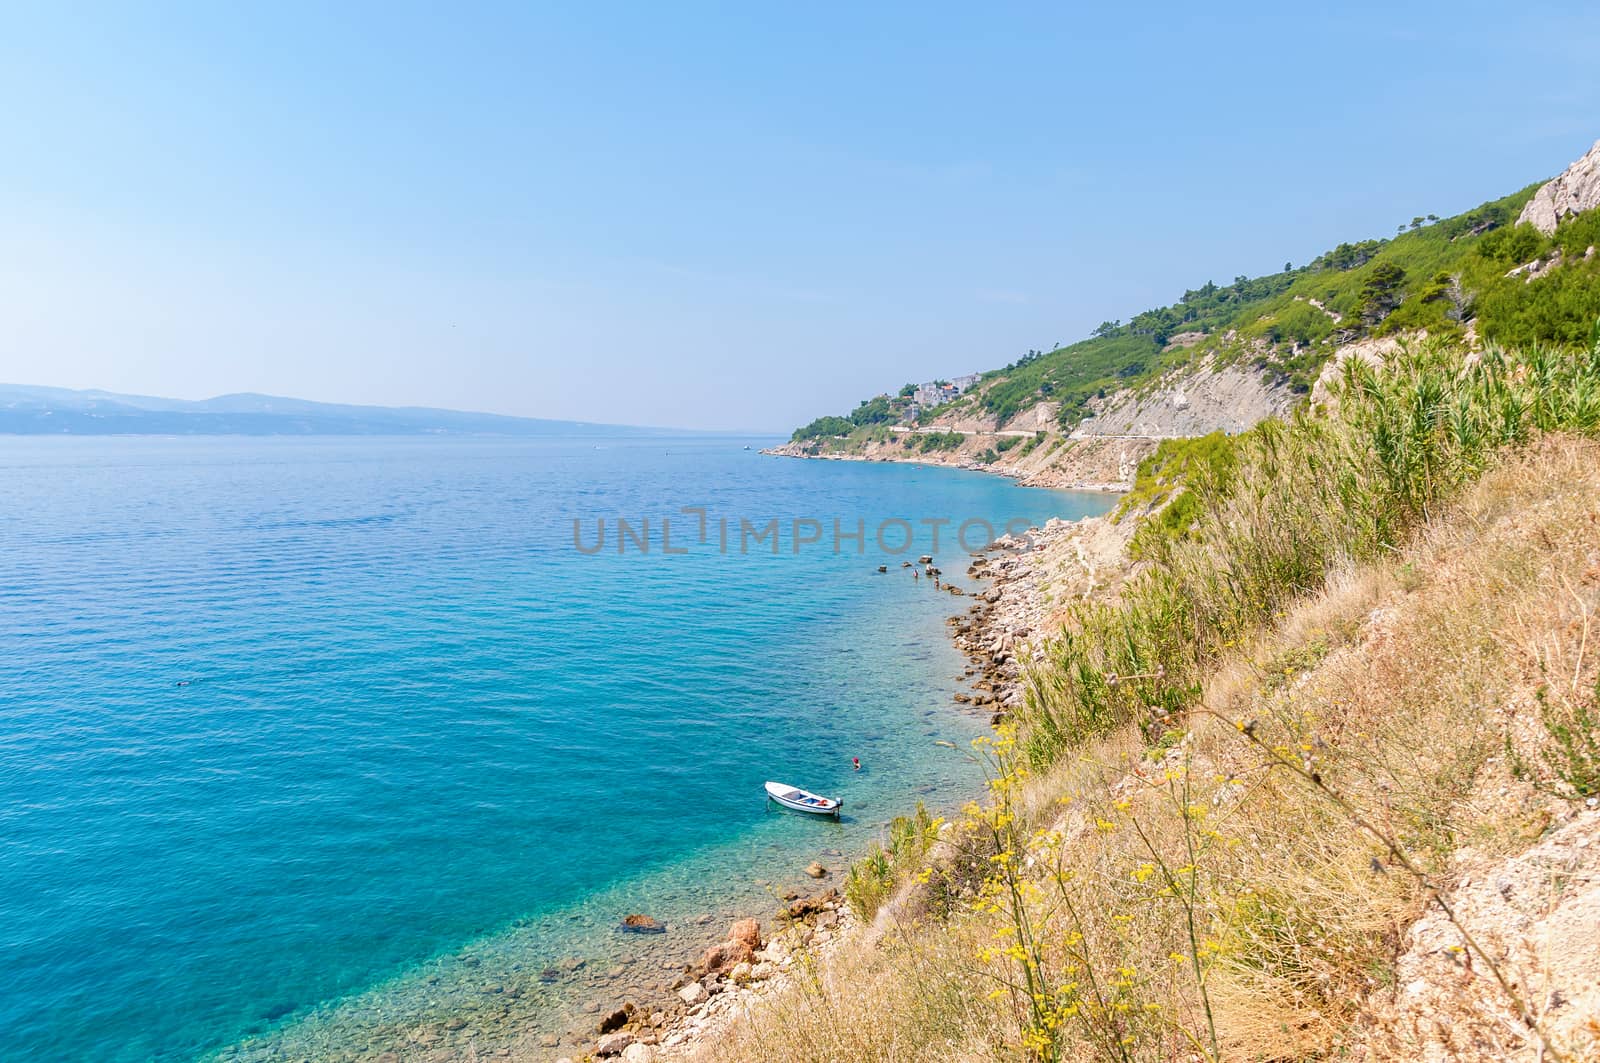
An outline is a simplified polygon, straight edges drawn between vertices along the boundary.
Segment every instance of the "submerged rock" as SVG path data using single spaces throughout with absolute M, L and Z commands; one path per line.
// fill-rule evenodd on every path
M 620 929 L 625 932 L 636 933 L 664 933 L 667 928 L 651 916 L 639 913 L 625 915 L 620 925 Z

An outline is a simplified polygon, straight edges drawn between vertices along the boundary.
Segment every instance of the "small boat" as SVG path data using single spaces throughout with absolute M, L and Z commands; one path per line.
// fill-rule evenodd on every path
M 783 783 L 768 781 L 765 785 L 765 789 L 770 799 L 782 806 L 793 810 L 817 814 L 838 816 L 843 800 L 824 797 Z

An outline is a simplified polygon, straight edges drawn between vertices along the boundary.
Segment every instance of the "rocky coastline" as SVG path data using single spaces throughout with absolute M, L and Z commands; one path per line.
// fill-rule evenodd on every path
M 763 455 L 816 460 L 907 464 L 983 472 L 1016 480 L 1020 486 L 1111 493 L 1125 492 L 1131 489 L 1131 479 L 1137 459 L 1153 448 L 1153 443 L 1133 447 L 1135 458 L 1121 452 L 1112 459 L 1102 455 L 1096 460 L 1037 467 L 1005 461 L 985 462 L 961 453 L 929 452 L 910 453 L 878 446 L 863 452 L 824 452 L 793 442 L 761 450 Z M 1094 450 L 1093 444 L 1086 444 L 1085 450 Z
M 686 964 L 669 992 L 653 999 L 625 1001 L 600 1019 L 592 1049 L 582 1056 L 559 1056 L 555 1063 L 575 1063 L 579 1060 L 614 1059 L 626 1063 L 665 1063 L 692 1058 L 708 1040 L 721 1032 L 765 995 L 788 987 L 797 972 L 842 943 L 855 927 L 855 919 L 835 888 L 791 900 L 774 916 L 770 935 L 765 934 L 758 919 L 739 919 L 730 926 L 725 940 L 705 950 L 697 959 Z
M 1133 524 L 1108 516 L 1069 521 L 1054 519 L 1019 536 L 1002 536 L 986 552 L 974 555 L 967 574 L 989 585 L 975 596 L 965 615 L 950 618 L 955 645 L 970 659 L 964 678 L 971 686 L 955 695 L 955 701 L 991 712 L 991 722 L 998 723 L 1023 703 L 1029 666 L 1044 661 L 1044 637 L 1060 629 L 1072 604 L 1088 599 L 1114 596 L 1124 577 L 1126 546 Z

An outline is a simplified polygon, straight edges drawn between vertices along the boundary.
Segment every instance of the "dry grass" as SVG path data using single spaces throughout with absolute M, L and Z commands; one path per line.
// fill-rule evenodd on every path
M 877 947 L 849 950 L 759 1007 L 700 1057 L 715 1060 L 1268 1059 L 1341 1058 L 1359 1049 L 1382 1058 L 1416 1058 L 1422 1047 L 1393 1009 L 1395 966 L 1411 924 L 1471 863 L 1526 849 L 1565 807 L 1512 774 L 1506 743 L 1530 764 L 1547 737 L 1531 707 L 1541 686 L 1576 698 L 1594 687 L 1600 637 L 1588 631 L 1600 604 L 1600 445 L 1574 439 L 1549 439 L 1492 471 L 1402 551 L 1376 563 L 1346 567 L 1216 664 L 1179 740 L 1147 759 L 1147 735 L 1130 722 L 1077 749 L 1037 778 L 1004 746 L 990 753 L 1002 785 L 939 847 L 969 874 L 943 883 L 950 910 L 929 903 L 945 871 L 884 910 Z M 1541 1032 L 1506 1033 L 1526 1008 L 1493 981 L 1494 945 L 1478 959 L 1479 988 L 1504 1011 L 1497 1043 L 1534 1058 Z M 1043 1003 L 1018 997 L 1024 984 L 1042 988 Z

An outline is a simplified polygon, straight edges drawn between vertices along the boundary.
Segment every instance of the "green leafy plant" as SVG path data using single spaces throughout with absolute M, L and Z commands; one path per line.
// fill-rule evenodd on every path
M 1537 692 L 1540 720 L 1548 740 L 1538 751 L 1546 772 L 1538 772 L 1507 742 L 1508 755 L 1515 774 L 1543 791 L 1568 800 L 1579 800 L 1600 796 L 1600 684 L 1592 696 L 1576 703 L 1552 704 L 1548 687 L 1541 687 Z

